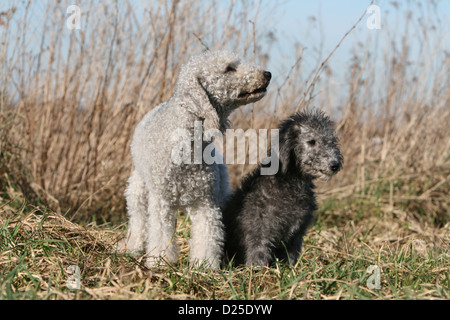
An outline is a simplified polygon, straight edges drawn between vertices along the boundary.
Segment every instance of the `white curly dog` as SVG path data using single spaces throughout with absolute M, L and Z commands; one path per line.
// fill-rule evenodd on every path
M 161 262 L 175 263 L 179 254 L 175 233 L 177 209 L 188 213 L 192 222 L 190 245 L 190 263 L 204 263 L 213 268 L 219 267 L 223 251 L 224 235 L 220 205 L 225 197 L 231 192 L 229 185 L 227 167 L 223 164 L 206 164 L 204 160 L 199 164 L 174 163 L 171 153 L 179 147 L 179 142 L 170 138 L 178 129 L 187 130 L 192 138 L 194 132 L 195 122 L 201 121 L 203 130 L 218 129 L 223 132 L 228 127 L 228 115 L 239 106 L 255 102 L 264 97 L 271 78 L 271 73 L 241 60 L 234 53 L 221 51 L 217 52 L 207 52 L 191 58 L 181 69 L 174 94 L 168 101 L 161 104 L 146 114 L 135 130 L 131 146 L 131 152 L 135 169 L 128 181 L 129 184 L 125 192 L 129 221 L 127 237 L 118 244 L 118 249 L 135 253 L 146 252 L 147 266 L 154 266 Z M 212 141 L 202 142 L 203 148 Z

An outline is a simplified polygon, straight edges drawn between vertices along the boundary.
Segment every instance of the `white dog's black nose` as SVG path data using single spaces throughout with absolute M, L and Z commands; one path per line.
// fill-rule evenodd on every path
M 263 73 L 266 80 L 269 81 L 270 81 L 272 76 L 271 73 L 272 72 L 264 71 Z

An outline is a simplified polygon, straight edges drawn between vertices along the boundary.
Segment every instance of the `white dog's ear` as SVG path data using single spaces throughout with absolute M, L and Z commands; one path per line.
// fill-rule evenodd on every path
M 206 91 L 201 82 L 201 78 L 197 77 L 194 81 L 191 82 L 192 86 L 196 86 L 185 93 L 191 98 L 191 103 L 186 104 L 187 109 L 196 115 L 203 120 L 203 130 L 216 129 L 220 129 L 220 123 L 218 114 L 211 102 Z

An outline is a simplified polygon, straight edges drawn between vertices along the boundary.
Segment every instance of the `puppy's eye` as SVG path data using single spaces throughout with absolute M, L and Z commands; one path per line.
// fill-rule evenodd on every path
M 236 71 L 236 68 L 232 65 L 228 65 L 226 69 L 225 68 L 225 73 L 234 72 Z
M 314 140 L 310 140 L 306 142 L 311 146 L 315 146 L 316 144 L 316 140 L 312 139 Z

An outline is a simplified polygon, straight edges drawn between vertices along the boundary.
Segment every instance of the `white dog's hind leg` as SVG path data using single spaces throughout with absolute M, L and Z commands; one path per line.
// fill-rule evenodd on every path
M 150 191 L 148 209 L 147 242 L 146 246 L 147 262 L 147 266 L 152 267 L 164 262 L 165 259 L 168 263 L 173 263 L 177 261 L 179 254 L 179 250 L 176 239 L 176 216 L 174 211 L 166 201 L 156 196 L 152 196 Z M 164 260 L 159 259 L 164 257 Z
M 208 267 L 219 268 L 222 256 L 224 236 L 224 230 L 222 220 L 222 215 L 220 209 L 214 204 L 207 202 L 189 210 L 189 214 L 192 222 L 190 246 L 190 262 L 196 264 L 206 263 Z
M 119 242 L 116 247 L 117 251 L 125 251 L 133 253 L 140 253 L 144 251 L 145 237 L 145 229 L 147 218 L 147 193 L 144 181 L 135 170 L 128 181 L 129 184 L 125 192 L 129 221 L 127 237 Z

